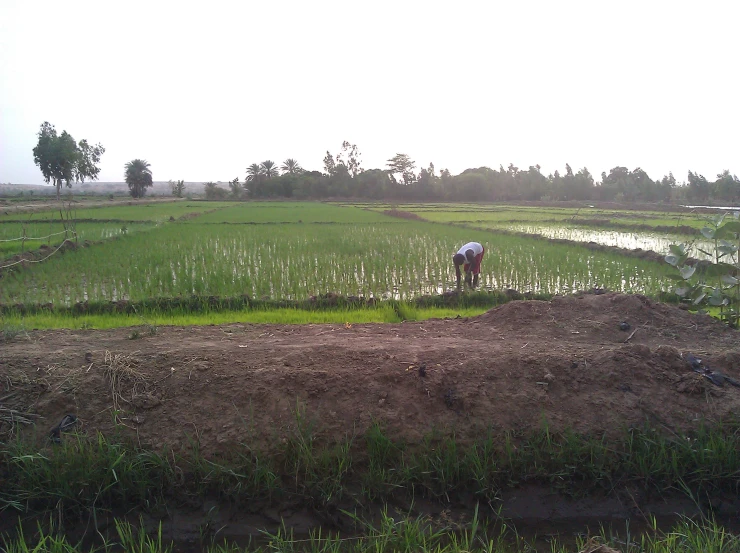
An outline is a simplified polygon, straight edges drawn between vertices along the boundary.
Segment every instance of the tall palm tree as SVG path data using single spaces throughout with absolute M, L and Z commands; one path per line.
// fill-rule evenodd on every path
M 302 172 L 302 168 L 296 160 L 292 158 L 288 158 L 282 163 L 281 170 L 286 174 L 296 174 Z
M 246 170 L 247 174 L 246 181 L 254 181 L 261 173 L 261 166 L 257 163 L 253 163 Z
M 278 168 L 274 162 L 270 160 L 265 160 L 267 161 L 262 162 L 260 168 L 261 168 L 261 172 L 265 177 L 270 178 L 279 176 Z
M 150 164 L 145 160 L 139 159 L 135 159 L 125 164 L 125 181 L 129 188 L 131 196 L 135 198 L 140 198 L 144 196 L 147 188 L 153 186 L 152 173 L 150 169 Z

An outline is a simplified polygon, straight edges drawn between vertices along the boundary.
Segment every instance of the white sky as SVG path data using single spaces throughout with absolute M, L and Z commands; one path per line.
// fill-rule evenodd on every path
M 643 167 L 655 180 L 671 170 L 681 182 L 690 168 L 712 179 L 725 168 L 740 174 L 739 1 L 722 1 L 452 1 L 216 1 L 0 0 L 0 182 L 43 183 L 31 156 L 40 124 L 46 120 L 76 137 L 105 145 L 100 181 L 123 181 L 123 164 L 136 157 L 150 161 L 155 180 L 182 179 L 191 181 L 244 179 L 246 166 L 269 158 L 279 163 L 292 156 L 308 169 L 320 170 L 326 149 L 337 154 L 344 139 L 359 145 L 364 168 L 382 167 L 396 152 L 407 153 L 422 167 L 431 162 L 456 174 L 468 167 L 540 164 L 545 175 L 569 163 L 575 169 L 585 166 L 597 176 L 615 166 Z

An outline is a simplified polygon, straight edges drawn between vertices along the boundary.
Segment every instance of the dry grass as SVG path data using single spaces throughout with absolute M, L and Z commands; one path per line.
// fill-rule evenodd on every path
M 18 398 L 21 397 L 18 390 L 12 391 L 14 383 L 10 376 L 6 376 L 0 386 L 0 437 L 5 438 L 14 437 L 18 425 L 30 425 L 35 423 L 34 418 L 39 416 L 31 412 L 31 406 L 22 405 L 18 405 Z
M 596 539 L 592 538 L 584 545 L 584 548 L 578 553 L 621 553 L 621 552 L 613 548 L 603 544 L 600 544 Z
M 122 423 L 119 417 L 121 410 L 121 402 L 130 404 L 134 397 L 145 392 L 148 384 L 144 373 L 139 370 L 139 361 L 136 356 L 137 352 L 129 354 L 114 354 L 106 349 L 104 361 L 104 372 L 110 386 L 113 410 L 117 421 Z

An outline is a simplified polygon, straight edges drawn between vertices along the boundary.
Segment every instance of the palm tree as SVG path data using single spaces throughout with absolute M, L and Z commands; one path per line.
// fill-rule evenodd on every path
M 259 164 L 253 163 L 246 170 L 247 174 L 246 181 L 254 181 L 261 173 L 261 168 Z
M 151 187 L 153 183 L 152 178 L 152 173 L 150 169 L 150 164 L 145 160 L 139 159 L 135 159 L 125 164 L 125 181 L 128 185 L 132 197 L 137 198 L 142 198 L 145 194 L 146 188 Z
M 296 159 L 291 158 L 287 158 L 281 166 L 281 170 L 286 174 L 296 174 L 302 172 L 302 168 Z
M 268 160 L 261 163 L 261 172 L 265 177 L 270 178 L 279 176 L 278 169 L 273 161 Z

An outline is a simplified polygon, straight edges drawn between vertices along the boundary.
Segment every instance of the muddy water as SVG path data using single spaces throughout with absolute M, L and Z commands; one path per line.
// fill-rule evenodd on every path
M 127 520 L 137 528 L 142 522 L 149 535 L 155 535 L 161 522 L 163 542 L 175 542 L 174 551 L 193 552 L 205 550 L 207 544 L 228 542 L 244 547 L 267 542 L 270 534 L 276 534 L 283 527 L 293 532 L 293 539 L 303 540 L 319 530 L 323 535 L 340 532 L 343 537 L 357 537 L 360 531 L 345 511 L 354 515 L 378 528 L 384 512 L 397 521 L 425 517 L 433 529 L 466 528 L 473 519 L 476 507 L 475 499 L 471 496 L 457 498 L 448 503 L 419 499 L 396 499 L 386 504 L 374 503 L 360 504 L 353 500 L 346 500 L 327 508 L 315 508 L 297 501 L 274 505 L 238 505 L 210 500 L 192 508 L 170 505 L 160 513 L 108 513 L 101 511 L 97 513 L 98 532 L 116 539 L 114 517 Z M 550 551 L 553 542 L 572 546 L 578 537 L 598 535 L 603 531 L 621 544 L 638 541 L 641 534 L 651 530 L 654 520 L 659 530 L 670 531 L 682 516 L 695 518 L 711 514 L 685 496 L 675 494 L 640 502 L 632 495 L 602 497 L 568 498 L 542 486 L 531 485 L 502 493 L 499 501 L 492 505 L 478 504 L 480 523 L 484 533 L 493 537 L 500 535 L 502 523 L 516 530 L 517 535 L 536 547 L 533 551 Z M 713 514 L 719 524 L 734 532 L 740 531 L 740 499 L 732 498 L 724 502 L 717 500 Z M 92 520 L 83 520 L 74 525 L 68 519 L 65 523 L 68 539 L 94 545 L 98 539 Z M 0 526 L 0 534 L 17 531 L 17 522 L 8 517 Z M 27 518 L 25 536 L 32 536 L 36 521 Z
M 661 254 L 668 254 L 670 244 L 693 243 L 692 256 L 701 259 L 710 259 L 710 257 L 700 252 L 698 248 L 708 251 L 713 251 L 713 244 L 705 240 L 694 239 L 685 236 L 664 234 L 665 233 L 636 232 L 596 229 L 587 228 L 513 224 L 505 227 L 508 231 L 539 235 L 552 239 L 562 239 L 580 242 L 593 242 L 598 244 L 626 249 L 636 249 L 649 250 Z

